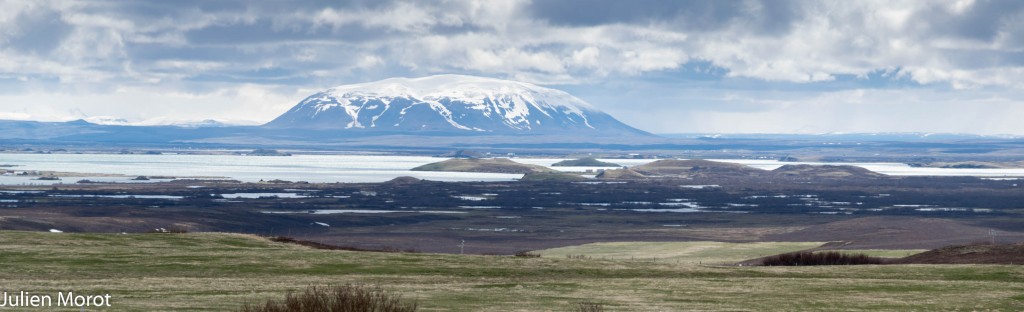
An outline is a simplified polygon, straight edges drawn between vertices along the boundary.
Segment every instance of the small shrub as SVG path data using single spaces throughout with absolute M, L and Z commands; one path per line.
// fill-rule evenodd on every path
M 565 256 L 569 259 L 581 259 L 585 260 L 587 259 L 591 259 L 591 257 L 585 255 L 579 254 L 569 254 Z
M 187 229 L 178 227 L 168 227 L 164 228 L 162 227 L 160 228 L 156 228 L 146 231 L 146 233 L 165 233 L 182 234 L 190 232 Z
M 368 288 L 360 286 L 347 285 L 343 286 L 321 287 L 312 286 L 299 294 L 288 293 L 283 301 L 271 299 L 260 305 L 252 305 L 246 304 L 238 312 L 362 312 L 366 311 L 383 312 L 411 312 L 417 310 L 417 304 L 403 301 L 400 296 L 384 290 L 378 287 Z
M 583 312 L 600 312 L 604 311 L 603 305 L 597 303 L 589 302 L 581 302 L 577 304 L 578 310 L 576 311 Z
M 529 252 L 531 251 L 519 251 L 514 254 L 515 257 L 526 258 L 540 258 L 541 256 L 540 254 Z
M 853 255 L 832 251 L 825 252 L 802 252 L 782 254 L 768 257 L 763 260 L 763 265 L 768 266 L 800 266 L 823 265 L 858 265 L 883 264 L 884 260 L 880 258 L 868 256 L 864 254 L 857 254 Z

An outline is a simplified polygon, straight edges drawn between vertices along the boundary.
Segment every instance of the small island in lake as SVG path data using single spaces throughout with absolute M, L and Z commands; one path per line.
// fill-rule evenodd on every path
M 292 156 L 292 154 L 278 151 L 273 149 L 268 149 L 258 148 L 248 153 L 237 153 L 235 154 L 250 156 Z
M 565 160 L 552 164 L 552 166 L 580 167 L 621 167 L 621 165 L 613 163 L 605 162 L 596 159 L 592 157 L 586 157 L 578 159 L 570 160 Z
M 517 174 L 521 174 L 547 172 L 552 172 L 553 170 L 544 166 L 518 163 L 506 158 L 492 158 L 486 159 L 474 158 L 460 159 L 451 159 L 439 162 L 424 165 L 410 169 L 413 171 L 437 171 L 460 172 L 498 173 Z

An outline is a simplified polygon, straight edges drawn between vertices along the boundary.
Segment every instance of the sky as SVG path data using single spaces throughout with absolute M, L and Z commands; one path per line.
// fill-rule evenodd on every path
M 454 73 L 523 81 L 567 91 L 633 126 L 653 133 L 802 133 L 927 132 L 1024 135 L 1024 1 L 917 0 L 847 1 L 725 0 L 716 1 L 508 0 L 394 1 L 214 1 L 0 0 L 0 119 L 53 121 L 119 119 L 144 125 L 209 119 L 245 124 L 265 123 L 320 89 L 393 77 L 414 77 Z

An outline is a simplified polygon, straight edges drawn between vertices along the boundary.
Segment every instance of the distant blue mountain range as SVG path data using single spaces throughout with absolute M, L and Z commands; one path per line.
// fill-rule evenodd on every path
M 912 152 L 986 153 L 997 150 L 1022 148 L 1018 138 L 952 134 L 901 133 L 796 135 L 776 134 L 668 134 L 656 136 L 629 126 L 568 93 L 521 82 L 457 75 L 440 75 L 413 79 L 395 78 L 370 83 L 341 86 L 315 93 L 267 124 L 256 126 L 232 126 L 210 121 L 176 126 L 130 126 L 124 122 L 99 124 L 80 120 L 68 122 L 0 121 L 0 145 L 33 144 L 57 144 L 119 146 L 287 146 L 332 149 L 410 148 L 415 149 L 478 147 L 561 149 L 581 149 L 709 150 L 745 149 L 765 151 L 795 149 L 862 149 L 860 153 L 874 154 L 869 148 L 908 149 Z

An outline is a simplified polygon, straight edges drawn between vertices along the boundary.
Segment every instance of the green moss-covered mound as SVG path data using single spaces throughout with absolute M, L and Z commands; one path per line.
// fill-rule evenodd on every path
M 589 157 L 577 159 L 569 160 L 565 160 L 552 164 L 552 166 L 580 167 L 621 167 L 621 165 L 613 163 L 600 161 L 595 158 Z
M 502 173 L 513 174 L 522 174 L 544 172 L 550 172 L 553 170 L 546 167 L 534 165 L 518 163 L 506 158 L 492 158 L 488 159 L 451 159 L 439 162 L 428 164 L 411 169 L 413 171 L 437 171 L 460 172 Z

